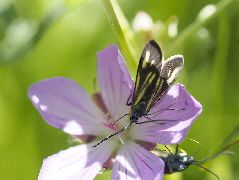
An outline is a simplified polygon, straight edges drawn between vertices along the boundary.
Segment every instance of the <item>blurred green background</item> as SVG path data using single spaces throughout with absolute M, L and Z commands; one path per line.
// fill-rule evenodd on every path
M 97 78 L 96 71 L 96 53 L 112 43 L 116 44 L 118 39 L 109 23 L 101 1 L 65 0 L 0 0 L 0 155 L 0 180 L 28 180 L 37 179 L 40 167 L 44 158 L 70 146 L 71 144 L 69 136 L 45 123 L 27 98 L 27 90 L 30 85 L 40 80 L 56 76 L 63 76 L 74 79 L 90 93 L 95 92 L 94 78 Z M 135 56 L 134 61 L 136 62 L 147 39 L 155 38 L 165 51 L 167 57 L 176 53 L 183 54 L 185 58 L 185 67 L 178 81 L 186 86 L 188 90 L 203 106 L 203 112 L 191 129 L 188 137 L 199 141 L 202 147 L 200 152 L 195 155 L 196 159 L 207 157 L 215 152 L 227 136 L 239 123 L 239 9 L 239 0 L 209 0 L 205 1 L 183 0 L 130 0 L 119 0 L 119 6 L 123 12 L 129 24 L 130 31 L 124 31 L 131 41 Z M 209 162 L 204 165 L 220 176 L 222 180 L 239 180 L 239 147 L 233 147 L 234 156 L 222 156 Z M 195 179 L 216 179 L 213 176 L 195 167 L 191 167 L 183 172 L 168 176 L 164 179 Z M 131 28 L 136 15 L 140 11 L 145 11 L 152 19 L 150 30 L 138 29 L 135 25 Z M 198 15 L 206 5 L 209 14 L 218 6 L 208 6 L 208 4 L 228 4 L 216 10 L 215 16 L 205 20 L 206 15 Z M 198 145 L 185 142 L 182 148 L 192 155 Z M 136 71 L 136 66 L 128 59 L 125 55 L 133 76 Z M 104 179 L 110 176 L 109 171 L 97 179 Z

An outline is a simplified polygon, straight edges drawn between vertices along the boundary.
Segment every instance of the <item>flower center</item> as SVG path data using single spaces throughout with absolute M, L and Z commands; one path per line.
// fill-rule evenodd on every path
M 108 128 L 112 131 L 114 131 L 111 133 L 115 133 L 121 130 L 123 129 L 121 128 L 125 128 L 119 125 L 119 122 L 118 122 L 112 117 L 107 108 L 102 98 L 102 97 L 101 93 L 97 93 L 99 92 L 92 94 L 92 98 L 95 103 L 101 110 L 106 116 L 105 119 L 107 120 L 104 122 L 104 126 Z M 124 121 L 124 119 L 121 119 L 121 121 Z M 118 133 L 121 134 L 123 133 Z
M 112 130 L 117 132 L 118 130 L 119 132 L 120 128 L 117 122 L 113 120 L 113 119 L 109 113 L 107 113 L 106 116 L 106 123 L 105 121 L 104 126 Z

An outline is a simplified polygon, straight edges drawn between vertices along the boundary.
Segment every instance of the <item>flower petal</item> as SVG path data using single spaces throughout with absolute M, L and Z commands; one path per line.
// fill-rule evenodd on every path
M 112 150 L 113 145 L 106 142 L 103 144 L 95 148 L 92 148 L 92 143 L 87 145 L 79 145 L 60 152 L 54 155 L 50 156 L 44 160 L 38 179 L 41 180 L 74 180 L 85 179 L 89 180 L 94 178 L 102 168 L 104 162 L 110 157 Z
M 163 178 L 164 168 L 164 163 L 161 159 L 137 144 L 128 142 L 128 143 L 123 145 L 121 149 L 119 151 L 116 157 L 116 161 L 113 167 L 112 175 L 112 179 L 115 180 L 122 180 L 120 179 L 129 180 L 143 180 L 145 179 L 160 180 Z
M 135 139 L 157 143 L 166 144 L 171 144 L 178 143 L 184 139 L 187 133 L 193 122 L 202 111 L 202 107 L 200 103 L 189 94 L 186 90 L 182 84 L 176 84 L 170 88 L 168 92 L 164 95 L 163 99 L 154 106 L 148 114 L 152 114 L 147 117 L 153 120 L 167 120 L 166 124 L 158 124 L 161 122 L 154 122 L 141 124 L 134 126 L 130 132 Z M 149 120 L 143 117 L 138 122 L 148 121 Z
M 75 81 L 61 77 L 57 77 L 41 81 L 38 83 L 34 84 L 29 88 L 28 95 L 34 105 L 45 120 L 49 124 L 57 128 L 61 128 L 66 132 L 72 135 L 86 135 L 84 134 L 97 135 L 103 132 L 105 129 L 102 124 L 102 128 L 99 128 L 104 120 L 104 115 L 93 102 L 86 93 Z
M 98 53 L 98 72 L 99 82 L 101 89 L 102 93 L 102 97 L 107 108 L 113 118 L 117 119 L 130 111 L 130 107 L 126 105 L 127 101 L 127 100 L 131 94 L 133 87 L 133 83 L 130 75 L 126 67 L 125 63 L 119 50 L 116 46 L 111 45 L 102 51 Z

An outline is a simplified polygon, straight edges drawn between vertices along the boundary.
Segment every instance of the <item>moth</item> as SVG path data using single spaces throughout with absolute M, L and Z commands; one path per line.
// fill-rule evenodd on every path
M 146 117 L 151 108 L 160 100 L 170 87 L 177 78 L 183 67 L 183 56 L 179 55 L 172 56 L 164 62 L 162 52 L 158 44 L 154 40 L 150 40 L 146 45 L 142 53 L 139 63 L 136 77 L 135 86 L 131 103 L 127 103 L 132 106 L 131 107 L 132 112 L 130 117 L 131 123 L 142 124 L 137 120 L 142 116 Z
M 156 150 L 153 150 L 152 152 L 157 155 L 164 161 L 165 165 L 164 170 L 164 174 L 172 174 L 177 172 L 181 172 L 185 170 L 190 166 L 192 165 L 197 166 L 205 170 L 213 175 L 219 180 L 220 180 L 219 176 L 218 175 L 207 168 L 201 165 L 209 160 L 217 157 L 223 154 L 232 154 L 232 152 L 228 151 L 230 152 L 226 151 L 233 146 L 239 143 L 239 141 L 237 140 L 226 146 L 216 153 L 204 159 L 199 160 L 195 160 L 193 156 L 189 156 L 185 151 L 183 152 L 179 152 L 178 144 L 176 145 L 176 149 L 174 154 L 168 149 L 166 145 L 164 146 L 167 148 L 168 152 Z
M 127 105 L 131 106 L 131 112 L 128 114 L 126 114 L 117 120 L 118 121 L 126 116 L 130 116 L 130 122 L 127 126 L 120 130 L 110 135 L 92 147 L 95 147 L 110 138 L 129 128 L 133 123 L 138 124 L 153 122 L 167 123 L 163 120 L 152 120 L 147 116 L 151 108 L 160 100 L 170 87 L 177 78 L 183 67 L 184 60 L 182 55 L 176 55 L 171 57 L 165 61 L 163 61 L 163 57 L 161 49 L 155 40 L 150 40 L 144 48 L 139 61 L 136 78 L 133 94 L 128 98 Z M 150 121 L 139 122 L 139 118 L 145 117 Z

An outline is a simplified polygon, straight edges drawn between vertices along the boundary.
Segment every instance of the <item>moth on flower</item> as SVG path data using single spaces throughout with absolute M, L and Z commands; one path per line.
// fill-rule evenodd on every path
M 170 87 L 177 78 L 183 67 L 183 56 L 179 55 L 173 56 L 164 62 L 162 60 L 163 58 L 161 49 L 155 41 L 151 39 L 146 45 L 143 51 L 139 61 L 136 78 L 134 90 L 132 96 L 132 102 L 130 103 L 128 102 L 131 96 L 129 98 L 127 101 L 127 105 L 131 106 L 131 112 L 122 116 L 122 117 L 116 120 L 117 121 L 121 120 L 124 116 L 130 115 L 130 122 L 127 126 L 120 130 L 108 136 L 92 147 L 95 147 L 112 137 L 129 128 L 133 123 L 137 124 L 150 123 L 157 123 L 164 124 L 170 121 L 166 119 L 150 119 L 149 115 L 155 114 L 160 112 L 149 113 L 153 106 L 160 100 Z M 166 108 L 157 111 L 173 110 L 182 111 L 185 109 L 172 109 L 173 103 Z M 148 120 L 146 121 L 139 122 L 139 118 L 144 117 Z
M 196 118 L 201 112 L 202 107 L 199 102 L 192 97 L 180 83 L 172 86 L 166 91 L 159 101 L 155 101 L 155 105 L 147 109 L 147 117 L 143 116 L 137 116 L 139 122 L 149 121 L 148 117 L 153 120 L 160 120 L 159 123 L 149 123 L 137 124 L 118 134 L 93 149 L 92 147 L 101 139 L 108 135 L 118 132 L 129 125 L 133 121 L 127 116 L 121 117 L 125 114 L 130 114 L 133 107 L 126 104 L 130 96 L 133 102 L 141 102 L 139 98 L 133 96 L 135 90 L 133 82 L 120 52 L 116 46 L 111 45 L 102 51 L 98 53 L 98 76 L 101 93 L 96 93 L 90 98 L 84 90 L 75 81 L 61 77 L 57 77 L 41 81 L 32 85 L 29 89 L 28 95 L 33 104 L 47 123 L 66 132 L 74 138 L 84 139 L 86 144 L 81 144 L 62 151 L 45 159 L 41 168 L 39 176 L 39 180 L 62 180 L 71 179 L 75 180 L 84 179 L 94 179 L 102 168 L 112 169 L 112 180 L 123 179 L 152 179 L 159 180 L 163 179 L 164 171 L 164 161 L 149 151 L 155 147 L 156 143 L 167 144 L 173 144 L 178 143 L 184 139 L 189 129 Z M 167 123 L 160 121 L 165 119 Z M 117 120 L 122 117 L 120 121 Z

